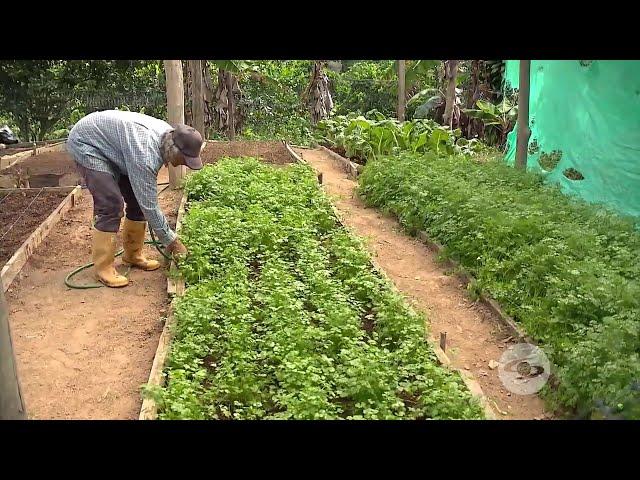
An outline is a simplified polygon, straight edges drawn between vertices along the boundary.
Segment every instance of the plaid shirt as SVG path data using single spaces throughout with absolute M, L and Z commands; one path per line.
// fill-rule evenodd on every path
M 157 175 L 163 164 L 161 152 L 161 139 L 163 134 L 172 128 L 168 123 L 149 116 L 133 112 L 112 110 L 92 113 L 78 121 L 69 134 L 67 142 L 67 149 L 73 156 L 76 162 L 88 169 L 110 173 L 117 180 L 121 174 L 128 176 L 135 196 L 148 223 L 161 243 L 166 246 L 173 242 L 177 236 L 171 229 L 158 204 L 157 187 Z

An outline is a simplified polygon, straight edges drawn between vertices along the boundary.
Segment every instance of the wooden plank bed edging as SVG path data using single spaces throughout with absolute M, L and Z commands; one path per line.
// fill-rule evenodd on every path
M 65 213 L 75 206 L 78 200 L 82 195 L 82 191 L 80 186 L 74 187 L 62 187 L 57 189 L 58 192 L 63 188 L 67 190 L 71 190 L 67 196 L 58 206 L 23 243 L 3 267 L 0 273 L 0 278 L 2 285 L 3 291 L 6 291 L 29 259 L 31 255 L 42 242 L 53 228 L 63 217 Z M 41 190 L 39 189 L 21 189 L 22 191 L 29 190 Z
M 511 317 L 505 313 L 500 305 L 486 293 L 482 292 L 479 298 L 482 303 L 493 313 L 514 338 L 521 342 L 524 341 L 535 345 L 534 340 L 524 333 Z M 472 283 L 476 279 L 468 272 L 456 261 L 449 259 L 446 263 L 449 267 L 455 270 L 458 277 L 465 285 Z M 416 237 L 421 241 L 426 244 L 428 248 L 437 253 L 442 253 L 444 247 L 434 240 L 424 231 L 418 231 Z
M 147 385 L 156 386 L 162 386 L 165 380 L 163 374 L 170 348 L 174 325 L 176 320 L 174 314 L 175 299 L 183 295 L 185 290 L 185 284 L 184 279 L 179 276 L 179 271 L 174 261 L 171 261 L 169 268 L 169 274 L 167 277 L 167 291 L 168 297 L 172 299 L 169 307 L 169 311 L 159 339 L 147 383 Z M 139 416 L 139 420 L 157 420 L 157 403 L 151 398 L 143 398 Z M 187 198 L 187 194 L 183 189 L 183 194 L 179 206 L 176 221 L 175 231 L 178 232 L 181 226 L 184 215 Z
M 350 179 L 356 180 L 360 173 L 363 167 L 347 159 L 327 148 L 321 145 L 319 147 L 333 159 L 345 171 Z
M 174 261 L 171 261 L 169 269 L 169 275 L 167 278 L 167 293 L 170 298 L 174 296 L 180 296 L 184 293 L 185 287 L 184 279 L 179 275 L 179 271 Z M 177 232 L 180 230 L 184 215 L 187 199 L 187 195 L 183 189 L 183 194 L 179 206 L 176 220 L 175 231 Z
M 163 386 L 165 379 L 163 373 L 169 353 L 173 330 L 176 320 L 174 315 L 175 297 L 170 304 L 168 315 L 161 333 L 147 384 L 154 386 Z M 139 420 L 157 420 L 157 403 L 151 398 L 144 398 L 141 407 L 139 416 Z
M 56 187 L 40 187 L 18 188 L 0 188 L 0 193 L 19 192 L 27 192 L 25 193 L 42 191 L 45 192 L 59 192 L 66 191 L 71 192 L 76 186 L 58 186 Z

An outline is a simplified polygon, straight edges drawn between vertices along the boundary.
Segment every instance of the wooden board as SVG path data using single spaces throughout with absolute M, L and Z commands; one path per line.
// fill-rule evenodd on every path
M 82 194 L 81 186 L 74 187 L 51 187 L 59 191 L 63 189 L 70 190 L 70 193 L 36 230 L 31 234 L 3 267 L 0 274 L 0 283 L 2 283 L 3 291 L 6 291 L 28 260 L 31 255 L 42 242 L 53 228 L 63 217 L 66 212 L 73 208 Z M 22 189 L 22 191 L 27 190 L 41 190 L 39 189 Z
M 363 167 L 341 156 L 327 148 L 323 146 L 319 147 L 332 158 L 347 174 L 350 179 L 356 180 L 361 171 Z
M 495 314 L 500 322 L 516 340 L 536 344 L 533 339 L 526 335 L 510 316 L 506 314 L 498 303 L 484 292 L 480 294 L 480 301 Z M 467 285 L 475 281 L 474 277 L 459 264 L 453 260 L 449 259 L 446 263 L 450 268 L 454 269 L 457 275 L 464 284 Z M 444 250 L 444 247 L 434 240 L 424 231 L 418 231 L 416 237 L 424 243 L 433 251 L 440 253 Z
M 168 315 L 159 340 L 148 381 L 148 385 L 157 386 L 163 386 L 165 379 L 163 373 L 169 353 L 173 330 L 176 320 L 174 314 L 174 301 L 172 301 L 170 306 Z M 157 404 L 152 398 L 145 398 L 142 403 L 141 410 L 139 416 L 139 420 L 157 420 Z
M 174 296 L 180 296 L 184 293 L 185 287 L 184 279 L 180 277 L 178 268 L 174 261 L 172 261 L 169 268 L 169 275 L 167 279 L 167 292 L 170 298 Z M 185 211 L 187 196 L 184 190 L 179 206 L 176 222 L 175 230 L 177 233 L 180 229 Z
M 21 188 L 0 188 L 0 193 L 19 192 L 40 192 L 41 190 L 46 193 L 47 192 L 60 192 L 64 191 L 71 192 L 76 186 L 58 186 L 56 187 L 43 187 Z
M 152 365 L 147 384 L 153 386 L 163 386 L 165 379 L 163 373 L 168 358 L 175 320 L 174 312 L 175 299 L 183 295 L 185 290 L 185 284 L 184 279 L 179 276 L 179 271 L 174 261 L 172 261 L 169 268 L 169 275 L 167 278 L 167 295 L 172 299 L 167 318 L 163 327 Z M 142 404 L 138 420 L 157 420 L 157 404 L 152 398 L 144 398 Z M 177 214 L 175 231 L 178 232 L 181 226 L 185 211 L 187 196 L 184 190 Z

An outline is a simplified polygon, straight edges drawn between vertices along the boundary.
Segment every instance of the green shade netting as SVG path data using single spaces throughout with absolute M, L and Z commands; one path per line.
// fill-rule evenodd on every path
M 607 204 L 623 214 L 640 217 L 640 61 L 542 60 L 531 60 L 530 122 L 531 132 L 527 168 L 545 173 L 549 182 L 560 183 L 563 192 L 576 195 L 590 202 Z M 519 60 L 510 60 L 506 62 L 505 87 L 517 89 L 519 82 Z M 510 165 L 515 161 L 516 129 L 509 133 L 505 159 Z M 570 179 L 562 173 L 572 168 L 583 176 L 582 180 Z M 561 152 L 561 156 L 557 166 L 552 166 Z M 541 168 L 540 163 L 547 165 L 548 171 Z

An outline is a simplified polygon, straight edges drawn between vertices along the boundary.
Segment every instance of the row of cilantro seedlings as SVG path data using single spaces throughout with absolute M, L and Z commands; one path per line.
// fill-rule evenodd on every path
M 445 246 L 445 255 L 464 267 L 475 278 L 468 287 L 477 294 L 495 298 L 506 312 L 545 350 L 552 362 L 552 376 L 541 393 L 551 407 L 569 416 L 640 418 L 640 362 L 638 354 L 640 320 L 640 265 L 638 261 L 640 242 L 633 220 L 622 218 L 610 211 L 566 196 L 556 187 L 546 185 L 539 175 L 515 171 L 498 160 L 481 163 L 462 158 L 404 154 L 396 157 L 383 157 L 369 163 L 360 177 L 360 194 L 367 204 L 394 214 L 411 233 L 425 232 Z
M 340 225 L 309 166 L 295 165 L 284 169 L 267 166 L 254 159 L 226 159 L 190 177 L 186 187 L 190 206 L 181 232 L 192 255 L 180 268 L 190 288 L 177 302 L 175 334 L 166 371 L 168 378 L 166 386 L 149 389 L 162 419 L 268 419 L 285 418 L 308 419 L 483 418 L 482 408 L 457 373 L 439 365 L 433 349 L 424 341 L 424 319 L 412 311 L 384 279 L 371 268 L 370 258 L 361 244 Z

